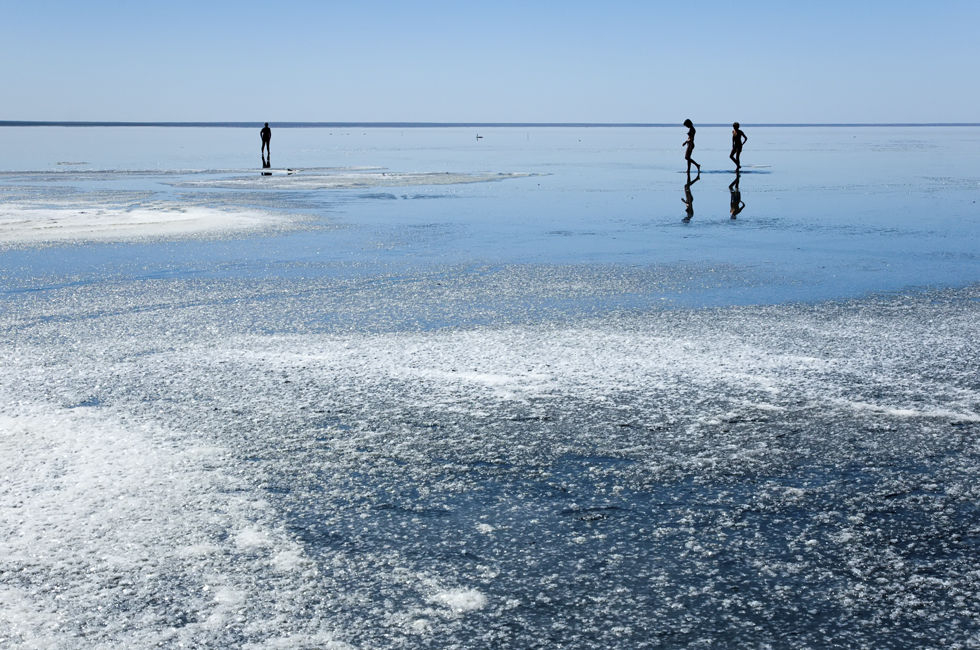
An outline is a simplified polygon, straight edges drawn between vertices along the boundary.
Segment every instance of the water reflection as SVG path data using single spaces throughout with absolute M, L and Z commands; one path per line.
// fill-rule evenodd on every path
M 739 186 L 740 180 L 740 172 L 736 172 L 735 180 L 729 185 L 730 197 L 730 209 L 731 219 L 735 220 L 745 207 L 745 203 L 741 199 L 741 194 Z
M 693 195 L 690 187 L 700 179 L 700 169 L 695 177 L 692 181 L 689 171 L 687 175 L 687 180 L 684 186 L 685 197 L 682 201 L 686 207 L 686 215 L 683 221 L 688 223 L 694 215 L 693 200 Z

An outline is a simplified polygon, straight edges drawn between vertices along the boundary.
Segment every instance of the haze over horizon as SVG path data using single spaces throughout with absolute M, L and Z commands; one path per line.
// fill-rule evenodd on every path
M 977 123 L 980 92 L 971 81 L 980 50 L 974 31 L 980 20 L 980 3 L 947 0 L 934 3 L 830 0 L 815 7 L 765 1 L 739 4 L 708 0 L 692 7 L 621 1 L 597 5 L 581 2 L 523 4 L 507 0 L 489 5 L 459 5 L 450 2 L 327 4 L 301 0 L 273 9 L 256 1 L 199 3 L 177 0 L 161 6 L 124 5 L 98 0 L 83 5 L 57 0 L 39 0 L 8 12 L 2 49 L 8 61 L 16 61 L 5 81 L 7 92 L 0 120 L 60 121 L 501 122 L 676 123 L 686 117 L 700 123 Z
M 483 127 L 489 128 L 526 127 L 626 127 L 649 128 L 677 128 L 678 123 L 602 122 L 438 122 L 416 121 L 324 121 L 303 120 L 299 121 L 273 121 L 268 123 L 277 128 L 335 128 L 358 127 L 368 128 Z M 0 127 L 19 126 L 79 126 L 106 127 L 125 126 L 160 127 L 210 127 L 253 128 L 263 122 L 262 120 L 242 121 L 204 121 L 86 120 L 82 121 L 64 120 L 0 120 Z M 980 122 L 867 122 L 757 123 L 741 122 L 742 127 L 763 128 L 802 127 L 881 127 L 898 126 L 925 127 L 936 126 L 971 127 L 980 126 Z M 698 128 L 729 127 L 729 122 L 700 122 Z

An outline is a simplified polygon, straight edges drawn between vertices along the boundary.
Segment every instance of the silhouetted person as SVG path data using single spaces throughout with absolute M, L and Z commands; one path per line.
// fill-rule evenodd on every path
M 733 122 L 732 146 L 732 150 L 730 154 L 730 159 L 736 164 L 736 171 L 740 170 L 740 155 L 742 151 L 743 144 L 747 141 L 747 137 L 741 129 L 738 122 Z
M 687 162 L 687 173 L 690 174 L 691 163 L 697 167 L 698 175 L 700 172 L 700 166 L 691 156 L 695 145 L 694 140 L 696 131 L 690 119 L 686 119 L 683 123 L 684 126 L 688 127 L 688 137 L 682 146 L 686 146 L 685 159 Z
M 687 181 L 684 187 L 685 197 L 682 201 L 686 207 L 686 217 L 682 220 L 685 222 L 689 222 L 694 215 L 693 200 L 693 195 L 691 191 L 691 186 L 700 179 L 700 169 L 695 177 L 692 181 L 689 171 L 687 175 Z
M 740 212 L 745 208 L 745 204 L 741 200 L 741 195 L 739 187 L 740 179 L 740 172 L 736 170 L 736 179 L 728 186 L 731 194 L 730 199 L 730 207 L 731 219 L 735 220 Z
M 269 168 L 271 165 L 271 154 L 270 150 L 271 136 L 271 130 L 268 123 L 266 122 L 260 132 L 260 136 L 262 144 L 260 150 L 262 157 L 263 168 Z

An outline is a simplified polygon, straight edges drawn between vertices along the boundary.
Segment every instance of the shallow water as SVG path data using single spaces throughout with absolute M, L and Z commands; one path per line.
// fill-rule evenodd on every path
M 135 208 L 167 212 L 204 208 L 268 216 L 253 230 L 174 234 L 143 225 L 105 241 L 89 220 L 66 240 L 8 239 L 0 253 L 0 405 L 0 587 L 0 644 L 15 647 L 194 646 L 317 647 L 971 647 L 980 643 L 977 492 L 980 416 L 977 267 L 978 129 L 871 128 L 751 129 L 743 162 L 761 165 L 739 179 L 745 209 L 731 221 L 725 129 L 699 128 L 694 217 L 684 223 L 684 175 L 677 173 L 683 129 L 555 129 L 473 129 L 274 131 L 273 156 L 301 173 L 258 177 L 236 129 L 8 129 L 20 157 L 0 159 L 0 210 L 18 215 L 41 206 L 68 216 L 95 208 L 116 218 Z M 427 174 L 449 172 L 452 183 L 433 184 Z
M 980 128 L 758 128 L 743 161 L 750 166 L 739 180 L 740 198 L 747 206 L 732 220 L 727 129 L 703 128 L 698 137 L 705 173 L 691 186 L 695 216 L 685 222 L 685 180 L 671 129 L 488 129 L 478 141 L 472 129 L 373 129 L 339 132 L 322 129 L 277 129 L 275 157 L 301 173 L 265 178 L 245 169 L 252 164 L 246 131 L 239 129 L 122 128 L 116 129 L 12 128 L 7 158 L 24 151 L 23 159 L 0 160 L 0 168 L 45 173 L 5 173 L 0 180 L 6 208 L 86 206 L 124 213 L 136 206 L 185 211 L 200 207 L 233 211 L 265 209 L 279 233 L 218 243 L 193 241 L 90 253 L 69 247 L 58 259 L 117 257 L 107 270 L 142 277 L 155 273 L 255 274 L 316 275 L 336 266 L 356 266 L 369 274 L 450 265 L 570 264 L 629 266 L 694 265 L 709 273 L 714 266 L 756 276 L 723 291 L 703 291 L 695 284 L 671 297 L 689 305 L 773 302 L 848 297 L 915 286 L 965 286 L 977 278 L 976 151 Z M 51 251 L 8 251 L 2 269 L 11 284 L 18 285 L 17 267 L 29 275 L 50 269 Z M 497 181 L 426 185 L 427 177 L 447 173 L 453 180 Z M 55 272 L 88 272 L 84 262 L 76 259 Z M 126 260 L 136 257 L 142 272 L 125 272 Z M 282 223 L 285 216 L 303 222 L 299 231 Z M 386 187 L 383 175 L 399 175 L 399 181 Z

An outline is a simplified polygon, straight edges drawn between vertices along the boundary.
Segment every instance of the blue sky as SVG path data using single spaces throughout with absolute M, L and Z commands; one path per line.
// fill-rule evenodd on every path
M 475 2 L 292 1 L 285 3 L 242 1 L 157 2 L 5 0 L 0 45 L 6 63 L 0 119 L 85 120 L 321 121 L 516 121 L 675 122 L 689 116 L 696 122 L 979 122 L 980 2 L 973 0 L 902 1 L 744 2 L 509 1 Z

